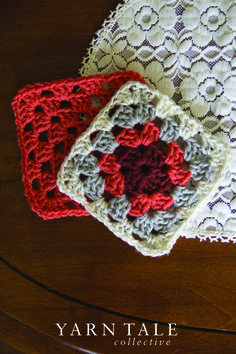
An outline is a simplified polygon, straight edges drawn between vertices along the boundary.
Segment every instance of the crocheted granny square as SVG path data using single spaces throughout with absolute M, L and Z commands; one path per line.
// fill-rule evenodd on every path
M 87 131 L 76 141 L 69 155 L 61 166 L 57 182 L 60 190 L 69 195 L 73 199 L 83 204 L 90 213 L 104 224 L 119 237 L 133 246 L 145 255 L 158 256 L 168 253 L 177 239 L 181 234 L 184 226 L 193 220 L 194 216 L 213 194 L 217 187 L 217 183 L 227 164 L 227 145 L 205 132 L 202 125 L 190 117 L 168 97 L 137 82 L 128 82 L 118 91 L 107 105 L 98 115 Z
M 25 193 L 31 207 L 37 214 L 45 219 L 57 218 L 70 215 L 78 216 L 90 214 L 84 208 L 59 191 L 56 184 L 56 177 L 62 162 L 69 152 L 71 147 L 79 135 L 86 130 L 90 123 L 98 113 L 109 101 L 115 92 L 125 83 L 129 80 L 137 80 L 145 82 L 138 73 L 124 71 L 106 75 L 100 75 L 55 81 L 48 83 L 29 85 L 19 91 L 12 104 L 16 119 L 18 143 L 21 151 L 22 178 L 24 183 Z

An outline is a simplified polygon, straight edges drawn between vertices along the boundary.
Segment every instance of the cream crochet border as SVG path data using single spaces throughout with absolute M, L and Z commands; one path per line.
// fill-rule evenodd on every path
M 185 230 L 191 223 L 204 205 L 211 199 L 216 191 L 219 181 L 224 173 L 228 170 L 230 162 L 230 149 L 223 141 L 219 141 L 216 137 L 205 132 L 203 126 L 198 122 L 190 117 L 167 96 L 162 94 L 157 90 L 150 89 L 145 85 L 138 82 L 130 81 L 121 87 L 108 104 L 100 112 L 88 129 L 75 142 L 70 153 L 63 163 L 57 178 L 57 184 L 61 192 L 65 193 L 72 199 L 84 205 L 87 210 L 96 218 L 102 222 L 117 236 L 132 246 L 133 246 L 144 255 L 155 257 L 169 253 L 175 242 L 180 236 L 185 234 Z M 190 208 L 183 207 L 178 210 L 178 216 L 185 219 L 176 229 L 168 232 L 167 234 L 158 236 L 150 234 L 149 240 L 138 240 L 133 238 L 132 233 L 132 222 L 126 220 L 121 223 L 115 223 L 110 221 L 107 212 L 107 204 L 103 199 L 90 203 L 87 200 L 84 194 L 83 183 L 73 169 L 73 164 L 72 160 L 75 155 L 80 154 L 88 155 L 93 149 L 90 138 L 90 134 L 95 131 L 100 130 L 110 131 L 113 125 L 109 116 L 109 112 L 114 106 L 123 104 L 124 105 L 136 104 L 141 101 L 152 102 L 156 109 L 157 116 L 164 119 L 170 116 L 177 116 L 180 121 L 180 134 L 185 140 L 200 132 L 203 143 L 203 152 L 208 153 L 211 148 L 212 165 L 216 175 L 215 181 L 211 183 L 200 182 L 197 190 L 199 200 L 198 204 Z M 194 235 L 205 233 L 198 230 L 193 230 Z

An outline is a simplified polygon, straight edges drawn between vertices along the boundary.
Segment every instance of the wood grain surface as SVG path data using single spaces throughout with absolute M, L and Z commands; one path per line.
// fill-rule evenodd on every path
M 236 353 L 236 270 L 236 252 L 233 244 L 203 242 L 180 238 L 169 255 L 158 258 L 144 257 L 115 236 L 100 223 L 91 217 L 71 217 L 45 221 L 36 215 L 30 208 L 24 194 L 20 162 L 20 153 L 16 137 L 16 130 L 11 102 L 19 89 L 31 84 L 77 76 L 83 58 L 95 33 L 118 3 L 118 0 L 66 0 L 21 1 L 9 0 L 0 2 L 1 47 L 0 56 L 1 84 L 0 89 L 0 162 L 0 190 L 1 194 L 0 217 L 0 339 L 28 354 L 90 352 L 103 354 L 126 353 Z M 96 325 L 94 331 L 97 335 L 87 335 L 87 323 Z M 177 335 L 169 336 L 168 322 L 177 324 L 172 333 Z M 111 329 L 114 323 L 114 336 L 108 331 L 104 334 L 103 322 Z M 154 323 L 160 323 L 158 331 L 164 336 L 154 336 Z M 127 336 L 128 326 L 124 323 L 133 323 L 131 336 Z M 61 336 L 57 324 L 67 323 Z M 6 351 L 0 342 L 0 354 Z M 128 344 L 129 337 L 137 342 Z M 79 327 L 76 332 L 75 322 Z

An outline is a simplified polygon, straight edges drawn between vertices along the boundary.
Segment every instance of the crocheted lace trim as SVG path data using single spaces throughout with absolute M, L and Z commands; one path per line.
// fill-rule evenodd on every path
M 91 214 L 106 225 L 116 235 L 145 255 L 158 256 L 168 253 L 171 249 L 179 236 L 183 234 L 187 224 L 191 224 L 199 211 L 214 194 L 220 180 L 229 166 L 230 160 L 230 153 L 228 145 L 206 132 L 201 124 L 189 116 L 167 96 L 140 83 L 130 81 L 121 88 L 101 111 L 88 129 L 76 141 L 69 155 L 64 161 L 58 174 L 57 183 L 60 190 L 74 200 L 83 204 Z M 151 170 L 154 169 L 154 178 Z M 147 157 L 149 148 L 151 152 Z
M 236 171 L 235 167 L 236 115 L 235 95 L 234 90 L 236 79 L 234 71 L 236 60 L 235 41 L 236 5 L 234 0 L 217 0 L 213 2 L 209 0 L 124 0 L 108 18 L 93 40 L 80 70 L 81 75 L 113 72 L 117 70 L 126 70 L 131 69 L 140 73 L 151 87 L 156 88 L 170 97 L 193 117 L 201 121 L 206 131 L 230 144 L 232 153 L 232 162 L 216 193 L 208 204 L 204 206 L 188 229 L 185 234 L 192 237 L 196 236 L 204 240 L 207 236 L 211 240 L 231 241 L 235 242 L 236 216 Z
M 97 114 L 109 101 L 118 88 L 131 79 L 145 82 L 139 74 L 131 72 L 118 72 L 107 75 L 96 75 L 74 79 L 69 79 L 29 85 L 19 91 L 12 104 L 16 119 L 18 142 L 21 152 L 22 177 L 24 184 L 25 194 L 31 207 L 37 214 L 45 219 L 59 218 L 65 216 L 72 216 L 89 215 L 83 206 L 72 201 L 68 196 L 61 194 L 56 185 L 56 176 L 63 161 L 78 136 L 86 129 Z

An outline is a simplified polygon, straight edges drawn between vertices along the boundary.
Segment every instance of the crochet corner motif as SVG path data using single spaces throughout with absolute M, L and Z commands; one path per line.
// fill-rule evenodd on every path
M 58 177 L 58 187 L 73 199 L 82 203 L 90 213 L 106 224 L 115 234 L 134 246 L 144 254 L 157 255 L 168 253 L 177 238 L 176 230 L 193 214 L 192 210 L 207 193 L 202 184 L 215 184 L 216 176 L 222 166 L 211 158 L 212 147 L 205 145 L 204 133 L 200 124 L 183 114 L 176 114 L 176 105 L 164 96 L 157 92 L 137 83 L 128 83 L 119 90 L 112 101 L 101 111 L 92 125 L 82 137 L 77 140 L 70 154 L 63 164 Z

